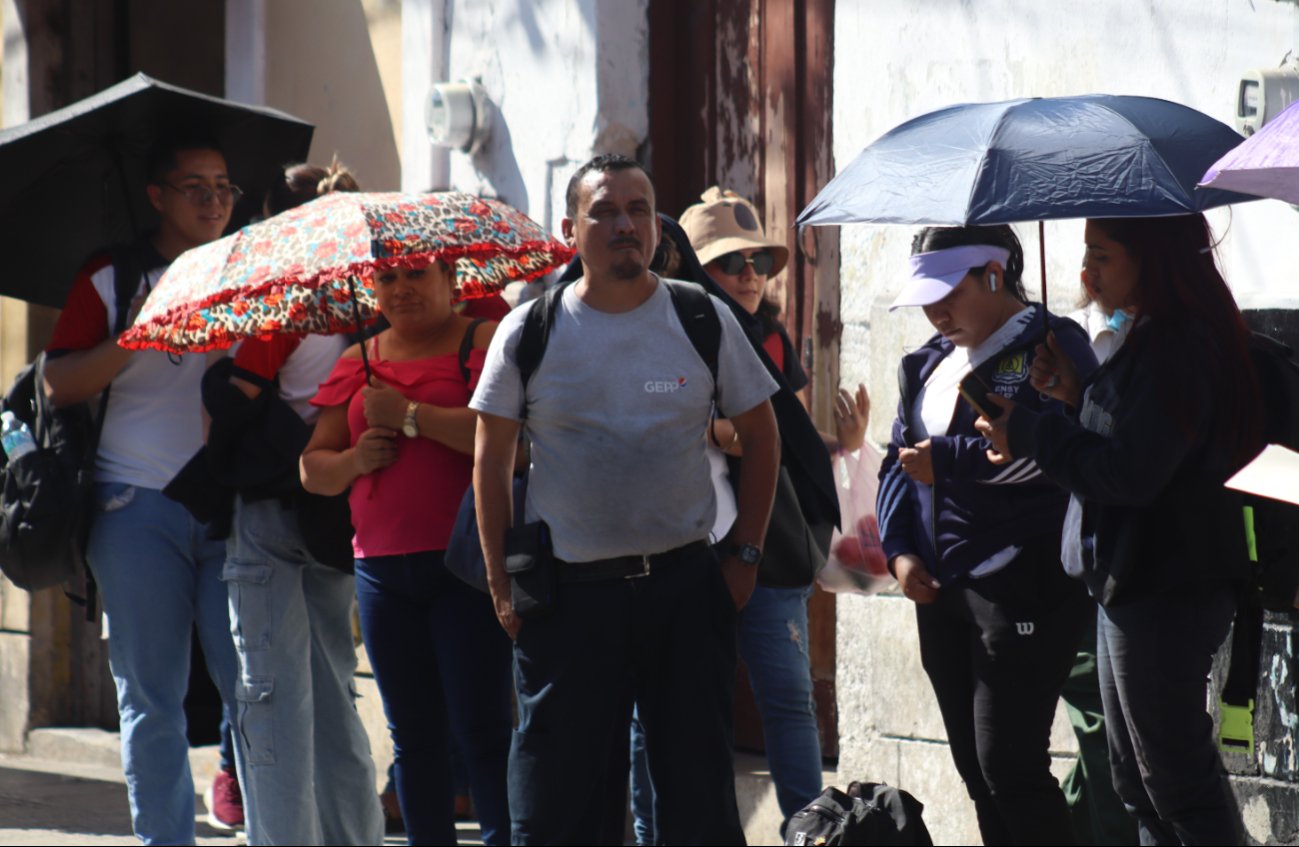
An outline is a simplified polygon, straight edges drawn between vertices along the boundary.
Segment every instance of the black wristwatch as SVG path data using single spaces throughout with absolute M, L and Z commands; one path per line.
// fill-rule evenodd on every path
M 760 563 L 762 556 L 762 549 L 756 545 L 750 544 L 733 544 L 729 552 L 736 557 L 744 564 L 751 567 L 755 567 Z

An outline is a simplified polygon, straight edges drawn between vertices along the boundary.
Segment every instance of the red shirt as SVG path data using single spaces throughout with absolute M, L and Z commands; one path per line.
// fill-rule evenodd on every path
M 349 499 L 356 533 L 353 543 L 355 555 L 359 558 L 445 549 L 461 501 L 472 479 L 473 458 L 432 439 L 397 437 L 398 456 L 393 465 L 360 477 L 353 483 Z M 474 349 L 468 358 L 469 383 L 464 382 L 457 353 L 416 360 L 394 362 L 373 357 L 370 362 L 374 376 L 413 400 L 445 407 L 466 407 L 484 366 L 486 350 Z M 349 442 L 353 447 L 367 427 L 360 389 L 366 380 L 360 359 L 340 358 L 329 378 L 322 384 L 312 403 L 318 406 L 348 405 Z
M 779 332 L 771 332 L 763 339 L 763 347 L 773 361 L 778 371 L 784 374 L 785 368 L 785 350 L 783 340 Z
M 109 336 L 108 309 L 94 285 L 92 278 L 98 272 L 112 264 L 111 255 L 106 253 L 90 260 L 77 274 L 67 300 L 57 320 L 47 351 L 79 351 L 93 348 Z

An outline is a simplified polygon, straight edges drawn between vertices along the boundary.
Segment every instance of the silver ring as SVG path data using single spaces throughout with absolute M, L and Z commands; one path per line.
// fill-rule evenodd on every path
M 1051 389 L 1058 387 L 1060 383 L 1060 378 L 1058 374 L 1054 375 L 1046 382 L 1045 387 Z

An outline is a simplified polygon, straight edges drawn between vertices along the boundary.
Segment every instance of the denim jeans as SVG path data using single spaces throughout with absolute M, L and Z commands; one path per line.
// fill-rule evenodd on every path
M 484 844 L 503 844 L 509 839 L 510 819 L 507 790 L 507 769 L 512 721 L 510 694 L 510 640 L 496 620 L 489 597 L 453 576 L 442 563 L 442 551 L 359 559 L 356 564 L 356 584 L 363 636 L 380 692 L 394 747 L 394 777 L 410 844 L 455 844 L 454 795 L 450 745 L 455 744 L 466 769 Z
M 226 588 L 219 578 L 225 555 L 223 542 L 208 540 L 205 528 L 180 505 L 156 490 L 117 483 L 100 483 L 95 486 L 96 510 L 89 539 L 88 560 L 97 582 L 107 620 L 110 663 L 117 691 L 123 764 L 135 834 L 146 844 L 192 844 L 195 837 L 195 790 L 189 766 L 184 702 L 189 680 L 191 632 L 197 627 L 209 673 L 228 710 L 232 701 L 237 669 L 227 610 Z
M 375 773 L 368 738 L 354 704 L 356 659 L 350 620 L 354 583 L 352 576 L 317 562 L 307 551 L 293 511 L 275 500 L 238 501 L 223 574 L 228 587 L 231 628 L 239 661 L 239 676 L 235 686 L 240 772 L 249 845 L 381 844 L 385 826 L 375 790 Z
M 627 758 L 610 754 L 615 748 L 626 749 L 633 704 L 644 726 L 648 768 L 655 788 L 654 815 L 657 842 L 673 844 L 742 844 L 744 836 L 737 809 L 731 747 L 736 613 L 713 552 L 703 547 L 699 556 L 656 568 L 643 578 L 560 584 L 555 611 L 547 617 L 524 621 L 515 643 L 515 674 L 520 723 L 510 753 L 510 795 L 514 844 L 582 844 L 621 843 L 622 832 L 609 832 L 609 784 L 626 784 Z
M 1206 711 L 1206 688 L 1214 655 L 1228 633 L 1235 609 L 1234 586 L 1223 580 L 1147 596 L 1098 610 L 1098 667 L 1115 789 L 1137 820 L 1140 844 L 1243 844 L 1245 835 L 1241 816 L 1218 751 L 1212 719 Z
M 782 814 L 785 821 L 819 795 L 822 789 L 822 764 L 808 652 L 808 621 L 807 602 L 812 588 L 775 588 L 758 586 L 739 616 L 738 643 L 740 656 L 744 660 L 762 723 L 766 753 Z M 649 782 L 642 726 L 638 717 L 632 723 L 631 756 L 631 795 L 637 844 L 653 844 L 653 789 Z
M 218 767 L 222 770 L 234 772 L 236 769 L 236 759 L 233 735 L 233 722 L 228 710 L 223 708 L 223 717 L 219 727 L 219 734 L 220 738 L 218 747 L 219 759 Z

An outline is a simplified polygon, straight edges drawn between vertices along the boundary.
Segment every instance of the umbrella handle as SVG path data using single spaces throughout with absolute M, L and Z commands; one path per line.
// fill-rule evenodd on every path
M 366 385 L 370 384 L 372 374 L 368 360 L 365 341 L 362 335 L 362 323 L 359 308 L 359 304 L 356 292 L 354 276 L 348 275 L 348 284 L 357 336 L 359 340 L 362 363 L 366 378 Z
M 1047 281 L 1045 248 L 1044 221 L 1039 220 L 1039 255 L 1040 261 L 1041 295 L 1043 310 L 1043 321 L 1044 337 L 1049 334 L 1050 330 L 1049 316 L 1047 310 Z

